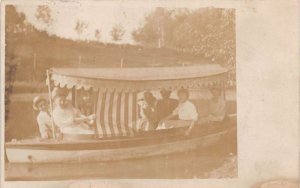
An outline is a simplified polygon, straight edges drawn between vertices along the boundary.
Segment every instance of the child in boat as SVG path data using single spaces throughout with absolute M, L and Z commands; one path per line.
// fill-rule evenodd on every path
M 39 113 L 37 116 L 37 121 L 39 128 L 40 135 L 42 139 L 48 139 L 51 137 L 52 133 L 52 121 L 51 116 L 49 112 L 47 101 L 46 99 L 40 96 L 36 96 L 33 100 L 33 109 L 37 111 L 39 111 Z
M 91 129 L 90 126 L 94 122 L 95 116 L 94 114 L 89 116 L 87 116 L 83 115 L 80 111 L 72 106 L 66 99 L 68 92 L 62 89 L 56 88 L 55 88 L 52 94 L 55 106 L 53 112 L 53 118 L 55 123 L 60 129 L 63 134 L 95 134 L 94 130 Z

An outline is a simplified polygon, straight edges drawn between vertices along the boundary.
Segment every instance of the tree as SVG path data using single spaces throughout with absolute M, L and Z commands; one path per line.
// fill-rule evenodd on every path
M 88 28 L 88 24 L 80 20 L 77 20 L 74 30 L 75 30 L 79 37 L 80 40 L 81 36 L 85 29 L 86 30 Z
M 168 10 L 159 8 L 154 11 L 145 17 L 145 21 L 143 25 L 132 33 L 133 39 L 138 43 L 145 46 L 156 47 L 163 47 L 191 53 L 192 54 L 201 56 L 212 60 L 221 62 L 225 64 L 234 64 L 233 60 L 235 56 L 235 15 L 233 9 L 225 9 L 209 8 L 199 9 L 191 12 L 184 9 L 180 9 Z
M 51 10 L 49 6 L 47 5 L 40 5 L 39 7 L 38 5 L 35 16 L 38 21 L 43 25 L 46 27 L 47 27 L 52 24 L 53 20 L 51 14 Z
M 120 24 L 116 25 L 115 25 L 110 32 L 111 36 L 113 41 L 117 42 L 121 40 L 125 33 L 125 31 L 122 25 Z
M 173 42 L 173 32 L 175 28 L 176 27 L 181 24 L 186 17 L 189 10 L 185 9 L 177 9 L 169 11 L 163 8 L 158 7 L 151 13 L 145 16 L 145 21 L 143 26 L 134 31 L 133 30 L 132 36 L 135 41 L 140 44 L 147 46 L 160 48 L 161 47 L 166 47 L 171 43 Z
M 180 9 L 168 10 L 159 8 L 145 16 L 145 20 L 143 25 L 132 33 L 132 36 L 136 43 L 144 46 L 157 47 L 162 47 L 194 55 L 199 57 L 206 58 L 210 62 L 219 63 L 231 69 L 235 70 L 235 51 L 236 47 L 235 38 L 235 13 L 234 9 L 206 8 L 199 9 L 192 11 L 188 11 L 185 9 Z
M 26 28 L 26 18 L 24 14 L 24 13 L 17 12 L 16 7 L 12 5 L 6 5 L 5 8 L 6 13 L 5 14 L 5 27 L 6 39 L 11 37 L 10 36 L 12 35 L 23 32 Z
M 99 40 L 100 42 L 101 36 L 101 30 L 100 29 L 96 29 L 94 35 L 98 42 Z

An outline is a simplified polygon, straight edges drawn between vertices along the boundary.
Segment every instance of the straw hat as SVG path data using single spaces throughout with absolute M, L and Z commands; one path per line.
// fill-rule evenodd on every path
M 42 100 L 43 101 L 47 103 L 47 101 L 44 97 L 40 96 L 36 96 L 33 100 L 33 109 L 35 110 L 39 110 L 37 104 L 38 106 L 38 102 L 39 104 Z

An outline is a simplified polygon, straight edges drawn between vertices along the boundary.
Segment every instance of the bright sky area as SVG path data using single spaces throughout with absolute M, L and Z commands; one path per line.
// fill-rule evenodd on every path
M 25 13 L 27 20 L 39 29 L 46 30 L 50 34 L 54 34 L 61 37 L 77 40 L 79 39 L 78 35 L 74 30 L 77 20 L 79 20 L 87 23 L 89 26 L 79 38 L 84 40 L 95 40 L 95 30 L 97 29 L 101 30 L 101 37 L 100 41 L 107 43 L 113 42 L 111 38 L 110 31 L 114 25 L 121 24 L 126 31 L 122 40 L 118 43 L 134 43 L 131 33 L 137 28 L 143 24 L 146 15 L 155 10 L 156 7 L 164 7 L 168 9 L 185 8 L 189 8 L 190 10 L 209 6 L 204 2 L 194 1 L 196 2 L 188 4 L 184 1 L 170 1 L 166 0 L 162 1 L 148 0 L 139 1 L 135 0 L 113 0 L 115 1 L 101 0 L 96 1 L 90 0 L 55 0 L 45 0 L 41 1 L 35 0 L 10 0 L 17 2 L 17 10 Z M 39 22 L 35 16 L 38 5 L 48 5 L 51 10 L 51 15 L 53 20 L 52 25 L 46 27 Z
M 92 4 L 92 1 L 84 1 L 76 2 L 70 1 L 66 2 L 62 1 L 54 1 L 50 2 L 46 1 L 42 4 L 32 3 L 24 3 L 22 4 L 18 3 L 17 8 L 18 11 L 25 13 L 27 20 L 39 29 L 45 30 L 46 29 L 49 34 L 54 34 L 61 37 L 74 39 L 75 40 L 79 39 L 78 35 L 74 30 L 77 20 L 83 21 L 89 25 L 80 37 L 80 39 L 86 40 L 95 40 L 95 30 L 97 29 L 101 30 L 101 37 L 100 41 L 109 43 L 112 42 L 110 31 L 114 25 L 121 24 L 126 31 L 123 37 L 123 40 L 119 43 L 134 43 L 131 34 L 133 30 L 134 30 L 143 24 L 144 16 L 154 10 L 156 7 L 144 6 L 134 6 L 130 3 L 124 3 L 117 1 L 104 1 Z M 38 21 L 35 16 L 38 5 L 48 5 L 51 10 L 51 14 L 53 21 L 49 27 L 46 27 Z

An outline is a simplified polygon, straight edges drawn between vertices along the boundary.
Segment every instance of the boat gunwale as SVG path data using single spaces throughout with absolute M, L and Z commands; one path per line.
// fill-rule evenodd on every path
M 133 147 L 147 146 L 152 145 L 156 145 L 166 143 L 172 143 L 172 142 L 188 140 L 213 134 L 217 134 L 223 132 L 229 131 L 237 127 L 233 125 L 223 125 L 215 126 L 211 125 L 211 127 L 204 129 L 197 129 L 197 131 L 193 131 L 191 135 L 187 136 L 184 135 L 184 132 L 180 132 L 179 130 L 173 134 L 159 136 L 159 134 L 156 135 L 156 137 L 146 136 L 148 137 L 134 137 L 126 139 L 102 140 L 101 139 L 95 140 L 91 140 L 69 141 L 43 142 L 23 143 L 15 143 L 11 142 L 5 144 L 6 149 L 30 149 L 28 148 L 40 150 L 46 149 L 49 150 L 78 150 L 82 149 L 82 150 L 105 149 L 113 149 Z

